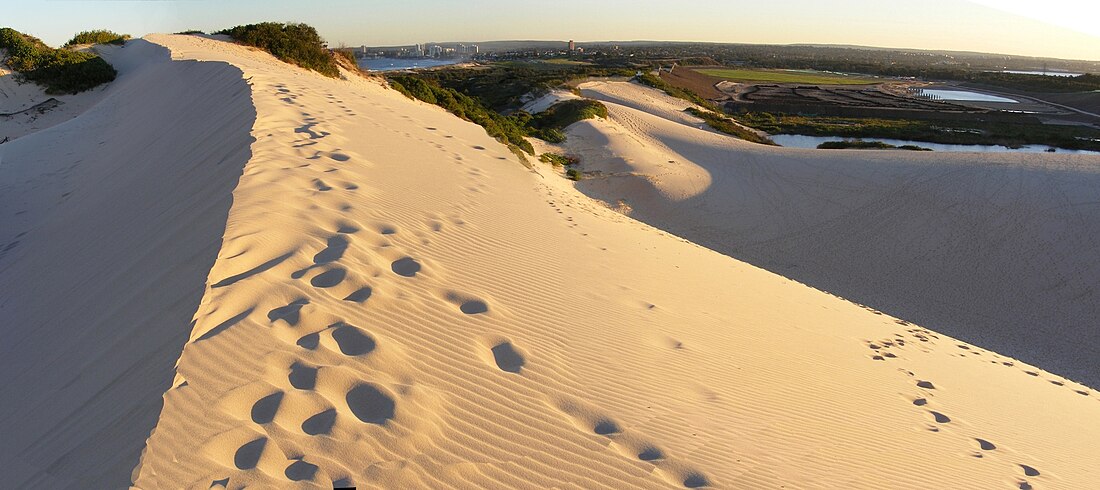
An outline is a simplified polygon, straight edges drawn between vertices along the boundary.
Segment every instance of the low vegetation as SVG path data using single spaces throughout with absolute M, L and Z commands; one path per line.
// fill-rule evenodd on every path
M 175 33 L 178 35 L 205 35 L 205 32 L 200 30 L 184 30 L 186 31 L 182 31 Z
M 578 158 L 552 153 L 543 153 L 538 159 L 544 163 L 550 164 L 555 167 L 567 167 L 575 165 L 579 163 Z
M 864 85 L 882 83 L 877 79 L 819 72 L 788 70 L 760 70 L 738 69 L 717 68 L 715 69 L 698 69 L 697 71 L 706 75 L 730 81 L 785 83 L 795 83 L 821 85 Z
M 264 23 L 243 25 L 220 31 L 216 34 L 225 34 L 242 44 L 263 49 L 281 60 L 335 78 L 340 76 L 333 52 L 327 49 L 324 42 L 313 26 L 299 23 L 286 23 L 266 22 Z
M 711 111 L 703 110 L 693 107 L 689 107 L 686 111 L 704 120 L 709 126 L 718 131 L 744 140 L 756 143 L 768 145 L 776 145 L 776 143 L 766 136 L 762 136 L 755 132 L 747 129 L 732 119 L 728 117 Z
M 534 154 L 533 146 L 525 138 L 527 131 L 517 118 L 503 115 L 485 107 L 478 100 L 463 94 L 453 89 L 440 86 L 415 76 L 407 75 L 389 77 L 391 87 L 409 97 L 440 106 L 459 117 L 470 121 L 483 127 L 489 135 L 509 146 L 520 149 L 530 155 Z
M 120 34 L 107 30 L 93 30 L 89 31 L 83 31 L 77 34 L 65 44 L 66 47 L 75 45 L 94 44 L 108 44 L 121 45 L 125 43 L 131 36 L 127 34 Z
M 576 99 L 557 103 L 544 111 L 532 116 L 520 111 L 513 115 L 526 130 L 529 136 L 536 137 L 552 143 L 560 143 L 565 141 L 564 129 L 574 123 L 584 120 L 598 117 L 607 118 L 607 107 L 598 101 L 587 99 Z
M 1028 145 L 1043 145 L 1067 149 L 1100 151 L 1100 130 L 1082 126 L 1045 125 L 1036 119 L 1026 122 L 1009 123 L 990 121 L 947 121 L 791 115 L 762 112 L 745 112 L 733 115 L 737 121 L 747 126 L 773 134 L 794 134 L 816 136 L 835 136 L 843 138 L 869 138 L 896 139 L 949 144 L 994 145 L 1017 147 Z
M 579 181 L 583 179 L 583 173 L 577 169 L 573 168 L 566 169 L 566 177 L 571 180 L 575 181 Z
M 663 80 L 658 76 L 648 73 L 644 73 L 634 78 L 639 82 L 643 84 L 663 91 L 670 96 L 682 99 L 700 106 L 717 113 L 721 111 L 715 104 L 701 97 L 690 90 L 674 86 Z
M 878 141 L 865 141 L 858 139 L 853 140 L 833 141 L 823 142 L 816 147 L 819 149 L 894 149 L 914 151 L 932 151 L 931 149 L 912 145 L 902 145 L 898 146 Z
M 509 146 L 533 155 L 535 150 L 525 137 L 536 137 L 552 143 L 565 142 L 564 128 L 576 122 L 596 117 L 607 117 L 607 108 L 597 101 L 581 99 L 561 102 L 534 116 L 522 111 L 517 111 L 509 115 L 502 114 L 485 106 L 479 98 L 469 96 L 453 88 L 441 86 L 436 80 L 411 74 L 401 74 L 388 76 L 391 87 L 412 98 L 443 107 L 453 114 L 480 125 L 486 129 L 487 133 Z
M 467 95 L 478 99 L 487 107 L 502 113 L 506 113 L 520 108 L 530 94 L 537 94 L 562 85 L 571 81 L 593 77 L 608 77 L 615 76 L 630 77 L 636 73 L 633 69 L 560 63 L 508 61 L 494 63 L 487 66 L 440 69 L 418 72 L 416 76 L 433 81 L 441 86 L 454 89 Z
M 75 93 L 91 89 L 114 80 L 118 72 L 108 63 L 96 54 L 51 48 L 38 39 L 8 28 L 0 28 L 0 48 L 5 49 L 9 56 L 7 64 L 23 78 L 44 87 L 49 94 Z

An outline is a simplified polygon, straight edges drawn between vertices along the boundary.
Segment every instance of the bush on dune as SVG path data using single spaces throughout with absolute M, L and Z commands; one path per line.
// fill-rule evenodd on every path
M 511 147 L 520 149 L 530 155 L 534 154 L 533 146 L 525 138 L 527 131 L 515 118 L 502 115 L 485 107 L 477 100 L 452 89 L 439 86 L 414 76 L 399 76 L 389 77 L 391 87 L 409 97 L 442 107 L 460 118 L 468 120 L 483 127 L 489 135 Z
M 108 63 L 96 54 L 51 48 L 38 39 L 8 28 L 0 28 L 0 48 L 7 50 L 9 57 L 7 61 L 8 65 L 25 79 L 36 83 L 46 88 L 48 94 L 78 93 L 114 80 L 118 72 Z
M 326 48 L 324 42 L 313 26 L 299 23 L 286 23 L 266 22 L 264 23 L 243 25 L 220 31 L 216 34 L 227 34 L 239 43 L 265 50 L 281 60 L 334 78 L 339 77 L 339 71 L 333 53 Z
M 77 34 L 63 46 L 68 46 L 88 44 L 109 44 L 120 45 L 125 43 L 131 36 L 127 34 L 120 34 L 106 30 L 93 30 L 89 31 L 83 31 Z
M 528 123 L 530 135 L 552 143 L 560 143 L 565 141 L 564 129 L 574 123 L 587 119 L 608 117 L 606 106 L 597 101 L 589 99 L 577 99 L 557 103 L 546 110 L 530 118 Z

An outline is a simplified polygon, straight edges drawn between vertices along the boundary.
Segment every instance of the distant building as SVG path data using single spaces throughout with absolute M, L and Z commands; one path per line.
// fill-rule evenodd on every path
M 571 53 L 572 52 L 576 50 L 576 45 L 574 41 L 575 40 L 569 40 L 568 45 L 568 49 Z
M 477 45 L 471 45 L 470 48 L 470 54 L 474 54 L 475 55 L 479 54 L 479 46 Z

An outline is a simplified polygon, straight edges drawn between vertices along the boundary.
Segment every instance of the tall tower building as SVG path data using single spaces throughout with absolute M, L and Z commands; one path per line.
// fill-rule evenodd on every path
M 569 40 L 568 45 L 568 49 L 570 52 L 575 51 L 576 47 L 575 43 L 573 40 Z

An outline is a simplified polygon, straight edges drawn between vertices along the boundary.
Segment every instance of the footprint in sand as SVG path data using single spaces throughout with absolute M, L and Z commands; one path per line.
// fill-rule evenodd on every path
M 978 438 L 975 438 L 975 440 L 978 444 L 981 450 L 986 451 L 996 450 L 996 446 L 992 443 L 986 440 Z
M 295 361 L 290 367 L 290 372 L 288 375 L 289 382 L 294 388 L 302 390 L 313 390 L 316 384 L 318 368 L 309 366 Z
M 397 274 L 404 277 L 415 277 L 417 273 L 421 270 L 421 265 L 415 260 L 410 257 L 405 257 L 392 263 L 391 266 L 392 271 Z
M 286 468 L 284 473 L 287 478 L 293 481 L 305 481 L 312 480 L 318 471 L 319 467 L 301 460 L 297 460 Z
M 296 345 L 304 348 L 310 350 L 316 350 L 319 345 L 319 333 L 312 333 L 304 336 L 300 338 L 296 341 Z
M 350 356 L 358 356 L 368 354 L 376 348 L 376 344 L 375 340 L 361 329 L 352 325 L 341 322 L 331 326 L 332 330 L 331 335 L 336 342 L 340 351 L 345 355 Z
M 234 465 L 241 470 L 248 470 L 256 467 L 262 454 L 267 442 L 267 437 L 261 437 L 241 446 L 236 452 L 234 456 Z
M 597 420 L 592 429 L 594 433 L 598 435 L 609 436 L 620 434 L 622 431 L 621 427 L 615 422 L 606 418 L 602 418 Z
M 347 301 L 361 304 L 367 301 L 371 296 L 373 291 L 371 287 L 367 286 L 354 292 L 347 296 L 344 300 Z
M 665 457 L 664 453 L 660 449 L 653 446 L 649 446 L 647 445 L 641 449 L 637 456 L 639 460 L 650 462 L 663 460 Z
M 498 344 L 491 349 L 496 364 L 498 368 L 506 372 L 519 373 L 524 365 L 525 359 L 510 342 L 503 342 Z
M 396 405 L 394 399 L 381 389 L 371 384 L 360 384 L 349 391 L 346 395 L 346 400 L 348 407 L 356 418 L 365 423 L 384 424 L 395 416 Z
M 269 320 L 273 323 L 278 320 L 282 320 L 295 327 L 300 321 L 300 311 L 304 305 L 309 304 L 309 299 L 301 298 L 285 306 L 276 308 L 272 310 L 268 313 Z
M 1034 477 L 1041 475 L 1039 471 L 1033 467 L 1023 464 L 1019 464 L 1020 468 L 1024 471 L 1025 476 Z
M 301 426 L 303 432 L 309 435 L 320 435 L 329 434 L 334 426 L 337 414 L 336 409 L 330 409 L 312 416 L 305 420 Z
M 463 313 L 469 315 L 476 315 L 486 313 L 490 310 L 487 302 L 465 294 L 451 291 L 446 293 L 445 298 L 448 301 L 459 306 L 459 310 Z
M 310 281 L 313 286 L 319 288 L 330 288 L 339 285 L 345 278 L 347 274 L 347 270 L 342 268 L 333 268 L 314 277 Z
M 314 256 L 314 264 L 324 264 L 334 262 L 340 259 L 349 247 L 349 242 L 348 238 L 342 235 L 336 235 L 328 238 L 326 248 Z
M 270 423 L 274 418 L 284 397 L 284 393 L 280 391 L 267 396 L 257 401 L 253 406 L 251 410 L 251 418 L 255 423 L 260 424 Z
M 463 302 L 460 306 L 460 311 L 465 314 L 470 315 L 486 313 L 489 309 L 487 304 L 485 302 L 478 300 L 470 300 Z
M 329 153 L 329 158 L 336 161 L 343 162 L 350 161 L 351 157 L 345 154 L 339 153 Z
M 703 474 L 696 472 L 690 472 L 685 475 L 683 482 L 684 487 L 689 488 L 700 488 L 709 486 L 709 481 Z
M 319 179 L 313 179 L 313 185 L 317 191 L 326 192 L 332 190 L 332 187 L 328 185 Z
M 951 422 L 951 419 L 947 416 L 941 413 L 933 411 L 928 412 L 931 414 L 936 422 L 942 424 Z

